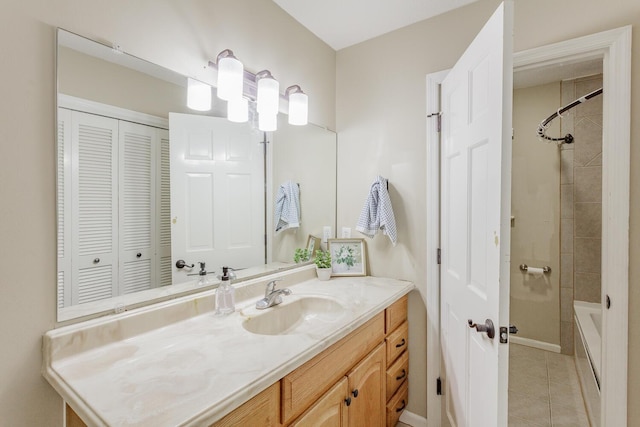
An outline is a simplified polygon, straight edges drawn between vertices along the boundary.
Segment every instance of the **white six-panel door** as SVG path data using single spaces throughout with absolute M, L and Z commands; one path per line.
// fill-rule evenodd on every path
M 507 2 L 500 6 L 450 72 L 442 84 L 441 223 L 442 264 L 441 269 L 441 331 L 444 366 L 446 372 L 445 395 L 445 416 L 452 426 L 506 426 L 507 414 L 506 388 L 508 345 L 499 343 L 499 326 L 508 325 L 508 298 L 501 298 L 501 292 L 508 289 L 510 185 L 510 155 L 512 72 L 511 66 L 512 4 Z M 492 320 L 495 328 L 495 336 L 492 340 L 487 334 L 470 327 L 469 322 L 484 326 L 486 318 Z
M 173 263 L 180 259 L 190 263 L 205 262 L 208 271 L 219 271 L 222 265 L 239 268 L 265 264 L 265 217 L 264 148 L 257 133 L 247 124 L 232 123 L 225 118 L 170 113 L 171 165 L 171 197 L 172 251 Z M 198 271 L 179 270 L 174 267 L 173 283 L 179 283 L 195 280 L 185 274 Z

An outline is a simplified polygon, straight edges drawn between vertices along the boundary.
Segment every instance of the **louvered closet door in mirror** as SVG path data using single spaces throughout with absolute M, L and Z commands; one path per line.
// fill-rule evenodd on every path
M 156 128 L 122 121 L 119 124 L 119 166 L 119 221 L 120 225 L 119 260 L 119 277 L 120 293 L 127 294 L 151 288 L 155 281 L 156 261 L 154 251 L 156 236 L 155 232 L 156 222 L 152 214 L 155 206 L 156 189 L 155 170 L 156 162 L 152 161 L 156 157 L 158 145 Z
M 117 229 L 117 187 L 118 155 L 117 150 L 118 120 L 73 111 L 71 115 L 71 126 L 72 132 L 70 158 L 72 182 L 71 188 L 72 218 L 71 246 L 73 255 L 71 305 L 79 304 L 111 297 L 116 294 L 116 261 L 114 257 L 118 246 Z

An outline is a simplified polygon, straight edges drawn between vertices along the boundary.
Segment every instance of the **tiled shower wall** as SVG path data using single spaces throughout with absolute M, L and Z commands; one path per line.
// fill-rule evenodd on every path
M 562 134 L 571 133 L 575 138 L 573 144 L 563 144 L 561 154 L 561 283 L 560 305 L 561 309 L 561 351 L 565 354 L 573 354 L 573 300 L 600 302 L 601 277 L 602 169 L 602 96 L 598 96 L 565 113 L 562 118 Z M 562 81 L 562 106 L 566 105 L 576 99 L 602 87 L 602 74 L 569 81 Z

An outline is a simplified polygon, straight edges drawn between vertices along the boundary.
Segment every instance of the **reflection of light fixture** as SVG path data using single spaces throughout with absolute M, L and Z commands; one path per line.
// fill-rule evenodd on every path
M 209 111 L 211 108 L 211 86 L 188 77 L 187 104 L 188 108 L 199 111 Z
M 294 85 L 287 88 L 285 92 L 285 97 L 287 97 L 289 101 L 288 118 L 288 123 L 294 125 L 307 125 L 308 121 L 308 97 L 301 89 L 298 85 Z
M 272 116 L 273 115 L 277 115 L 279 104 L 279 83 L 271 74 L 269 70 L 264 70 L 256 74 L 257 90 L 257 109 L 258 113 Z
M 217 95 L 220 99 L 227 100 L 238 100 L 242 98 L 243 92 L 244 69 L 243 65 L 233 54 L 232 50 L 226 49 L 218 55 L 217 60 L 218 75 L 217 82 Z
M 248 98 L 243 97 L 239 100 L 233 100 L 227 102 L 227 116 L 228 120 L 234 122 L 239 123 L 243 123 L 248 121 L 248 115 L 249 109 Z
M 258 127 L 260 131 L 266 132 L 273 131 L 277 130 L 277 114 L 270 115 L 263 113 L 258 113 Z

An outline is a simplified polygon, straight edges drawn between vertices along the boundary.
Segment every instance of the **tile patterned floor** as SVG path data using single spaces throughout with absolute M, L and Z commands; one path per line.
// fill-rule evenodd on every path
M 509 427 L 589 427 L 573 357 L 515 344 L 510 344 L 509 393 Z

